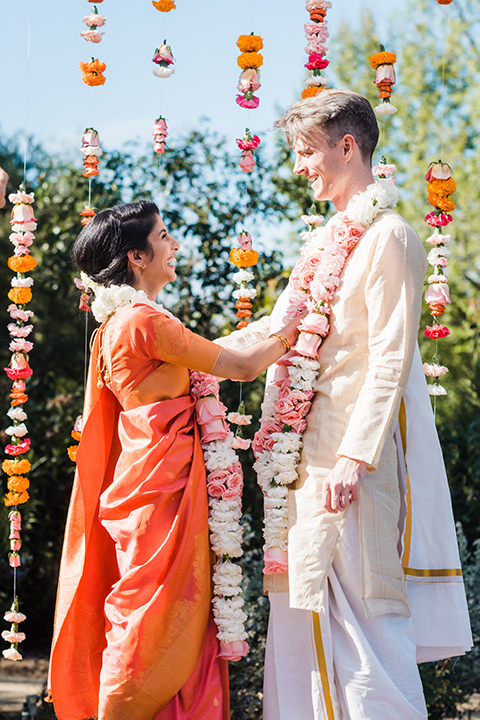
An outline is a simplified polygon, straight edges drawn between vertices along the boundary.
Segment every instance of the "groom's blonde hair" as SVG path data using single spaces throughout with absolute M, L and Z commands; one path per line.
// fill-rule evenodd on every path
M 324 139 L 330 147 L 334 147 L 344 136 L 348 134 L 354 137 L 358 145 L 364 162 L 371 162 L 372 156 L 378 142 L 379 134 L 378 124 L 372 107 L 364 96 L 347 90 L 324 89 L 312 97 L 294 103 L 276 122 L 274 127 L 285 130 L 288 141 L 292 146 L 295 138 L 300 138 L 313 148 L 319 139 Z

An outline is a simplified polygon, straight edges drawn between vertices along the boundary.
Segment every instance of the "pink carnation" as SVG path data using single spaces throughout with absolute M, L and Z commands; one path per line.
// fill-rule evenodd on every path
M 218 398 L 219 396 L 219 385 L 218 381 L 214 376 L 197 371 L 191 370 L 190 374 L 192 386 L 191 389 L 192 394 L 196 397 L 204 397 L 210 394 Z
M 246 426 L 251 424 L 252 416 L 246 414 L 235 412 L 230 412 L 227 417 L 228 421 L 235 424 L 242 426 Z
M 450 330 L 445 326 L 438 324 L 439 325 L 427 326 L 424 332 L 425 336 L 431 339 L 440 339 L 445 337 L 450 334 Z
M 20 244 L 29 247 L 32 243 L 35 238 L 32 232 L 27 231 L 25 232 L 14 232 L 9 235 L 10 241 L 15 245 Z
M 28 341 L 24 339 L 16 339 L 11 342 L 8 349 L 12 352 L 22 352 L 29 353 L 33 347 L 33 343 Z
M 425 222 L 431 226 L 435 227 L 444 226 L 448 225 L 453 219 L 451 215 L 447 213 L 441 213 L 437 216 L 433 210 L 431 213 L 427 214 L 425 218 Z
M 8 444 L 5 448 L 5 453 L 11 456 L 16 456 L 28 452 L 30 449 L 31 444 L 31 440 L 28 438 L 19 443 L 16 445 Z
M 323 55 L 314 52 L 309 55 L 308 61 L 304 66 L 309 70 L 316 70 L 316 69 L 320 70 L 324 69 L 329 66 L 329 62 Z
M 252 172 L 255 165 L 255 159 L 251 150 L 244 151 L 240 160 L 239 165 L 243 172 L 250 173 Z
M 10 380 L 26 379 L 30 377 L 33 373 L 32 369 L 28 367 L 24 368 L 18 368 L 6 367 L 4 369 L 6 373 Z
M 251 140 L 237 139 L 236 140 L 239 149 L 244 150 L 252 150 L 258 147 L 260 143 L 260 138 L 255 134 Z
M 260 101 L 258 97 L 252 95 L 251 99 L 246 99 L 248 98 L 242 95 L 236 95 L 236 103 L 241 107 L 249 109 L 254 109 L 258 108 Z
M 248 450 L 252 442 L 250 439 L 242 438 L 236 435 L 232 441 L 231 447 L 235 449 Z
M 444 375 L 449 371 L 447 367 L 435 364 L 423 363 L 423 367 L 425 375 L 429 377 L 440 377 Z
M 233 662 L 238 661 L 247 655 L 249 650 L 249 646 L 247 642 L 243 640 L 239 641 L 231 642 L 220 641 L 219 645 L 219 651 L 217 657 Z
M 29 325 L 19 326 L 14 323 L 10 323 L 7 327 L 9 334 L 13 337 L 27 337 L 31 333 L 33 329 L 33 325 Z
M 304 24 L 305 33 L 308 39 L 312 38 L 318 38 L 319 41 L 323 43 L 326 41 L 329 35 L 326 25 L 322 23 L 310 22 Z
M 100 43 L 104 34 L 105 33 L 101 33 L 96 30 L 89 29 L 81 31 L 81 35 L 86 41 L 90 41 L 95 44 Z

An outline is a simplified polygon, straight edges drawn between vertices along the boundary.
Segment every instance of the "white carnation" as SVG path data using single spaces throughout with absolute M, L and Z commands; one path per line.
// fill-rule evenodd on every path
M 7 411 L 7 415 L 13 420 L 16 420 L 21 422 L 27 419 L 27 414 L 19 407 L 12 407 Z
M 232 597 L 240 594 L 241 590 L 240 586 L 242 581 L 242 571 L 241 567 L 228 561 L 224 562 L 217 562 L 214 568 L 213 578 L 214 594 L 220 596 Z
M 286 453 L 293 452 L 298 453 L 302 447 L 302 439 L 297 433 L 289 432 L 285 432 L 283 433 L 273 433 L 271 437 L 275 440 L 273 448 L 276 452 Z
M 242 282 L 250 282 L 255 278 L 254 273 L 249 270 L 243 269 L 239 269 L 232 277 L 233 281 L 239 284 Z
M 32 278 L 21 278 L 15 277 L 11 279 L 11 286 L 14 287 L 29 287 L 33 286 L 34 282 Z
M 27 428 L 24 423 L 17 424 L 19 425 L 10 426 L 5 429 L 5 433 L 10 436 L 14 436 L 19 438 L 25 436 L 28 432 Z
M 233 433 L 229 433 L 229 436 L 223 440 L 219 440 L 208 444 L 204 449 L 204 454 L 205 464 L 209 472 L 216 470 L 225 469 L 238 461 L 237 453 L 232 449 L 231 445 L 233 438 Z
M 252 299 L 256 297 L 258 291 L 254 288 L 244 288 L 232 291 L 232 296 L 237 300 L 244 298 Z
M 430 395 L 435 396 L 443 396 L 447 395 L 447 393 L 446 389 L 442 386 L 438 384 L 430 384 L 426 387 L 428 387 L 428 391 Z

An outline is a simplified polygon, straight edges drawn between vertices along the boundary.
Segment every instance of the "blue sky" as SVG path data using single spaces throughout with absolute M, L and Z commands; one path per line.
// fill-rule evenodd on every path
M 29 131 L 52 151 L 76 152 L 84 127 L 91 124 L 99 130 L 104 149 L 113 150 L 129 139 L 150 140 L 152 121 L 160 114 L 167 116 L 172 143 L 176 134 L 195 128 L 202 130 L 202 117 L 210 117 L 213 128 L 226 135 L 232 143 L 248 126 L 260 136 L 271 127 L 279 111 L 298 98 L 303 86 L 305 56 L 303 23 L 308 19 L 302 0 L 177 0 L 177 9 L 167 14 L 158 12 L 148 0 L 104 0 L 97 8 L 107 19 L 103 41 L 95 45 L 81 39 L 82 19 L 94 7 L 87 0 L 7 2 L 3 1 L 0 35 L 0 66 L 2 70 L 2 108 L 0 116 L 0 130 L 7 135 L 23 131 L 27 109 Z M 236 85 L 239 73 L 236 42 L 238 36 L 252 31 L 264 37 L 264 65 L 261 71 L 260 108 L 254 111 L 241 110 L 235 103 Z M 335 33 L 343 20 L 357 27 L 362 10 L 369 9 L 377 13 L 380 29 L 387 28 L 386 3 L 379 0 L 334 0 L 327 16 L 330 33 Z M 171 44 L 176 60 L 176 73 L 166 81 L 152 76 L 154 48 L 165 39 Z M 82 83 L 78 63 L 89 59 L 93 53 L 107 64 L 105 86 L 92 89 Z M 27 27 L 30 19 L 30 61 L 27 68 Z

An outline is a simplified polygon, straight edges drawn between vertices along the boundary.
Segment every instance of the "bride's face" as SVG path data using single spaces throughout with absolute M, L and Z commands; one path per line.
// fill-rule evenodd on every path
M 155 284 L 160 291 L 166 284 L 175 280 L 177 276 L 175 270 L 176 262 L 175 253 L 180 248 L 180 244 L 169 234 L 162 219 L 159 214 L 156 218 L 154 226 L 147 238 L 151 248 L 151 252 L 150 256 L 145 256 L 144 261 L 146 266 L 143 272 L 144 279 L 150 284 Z

